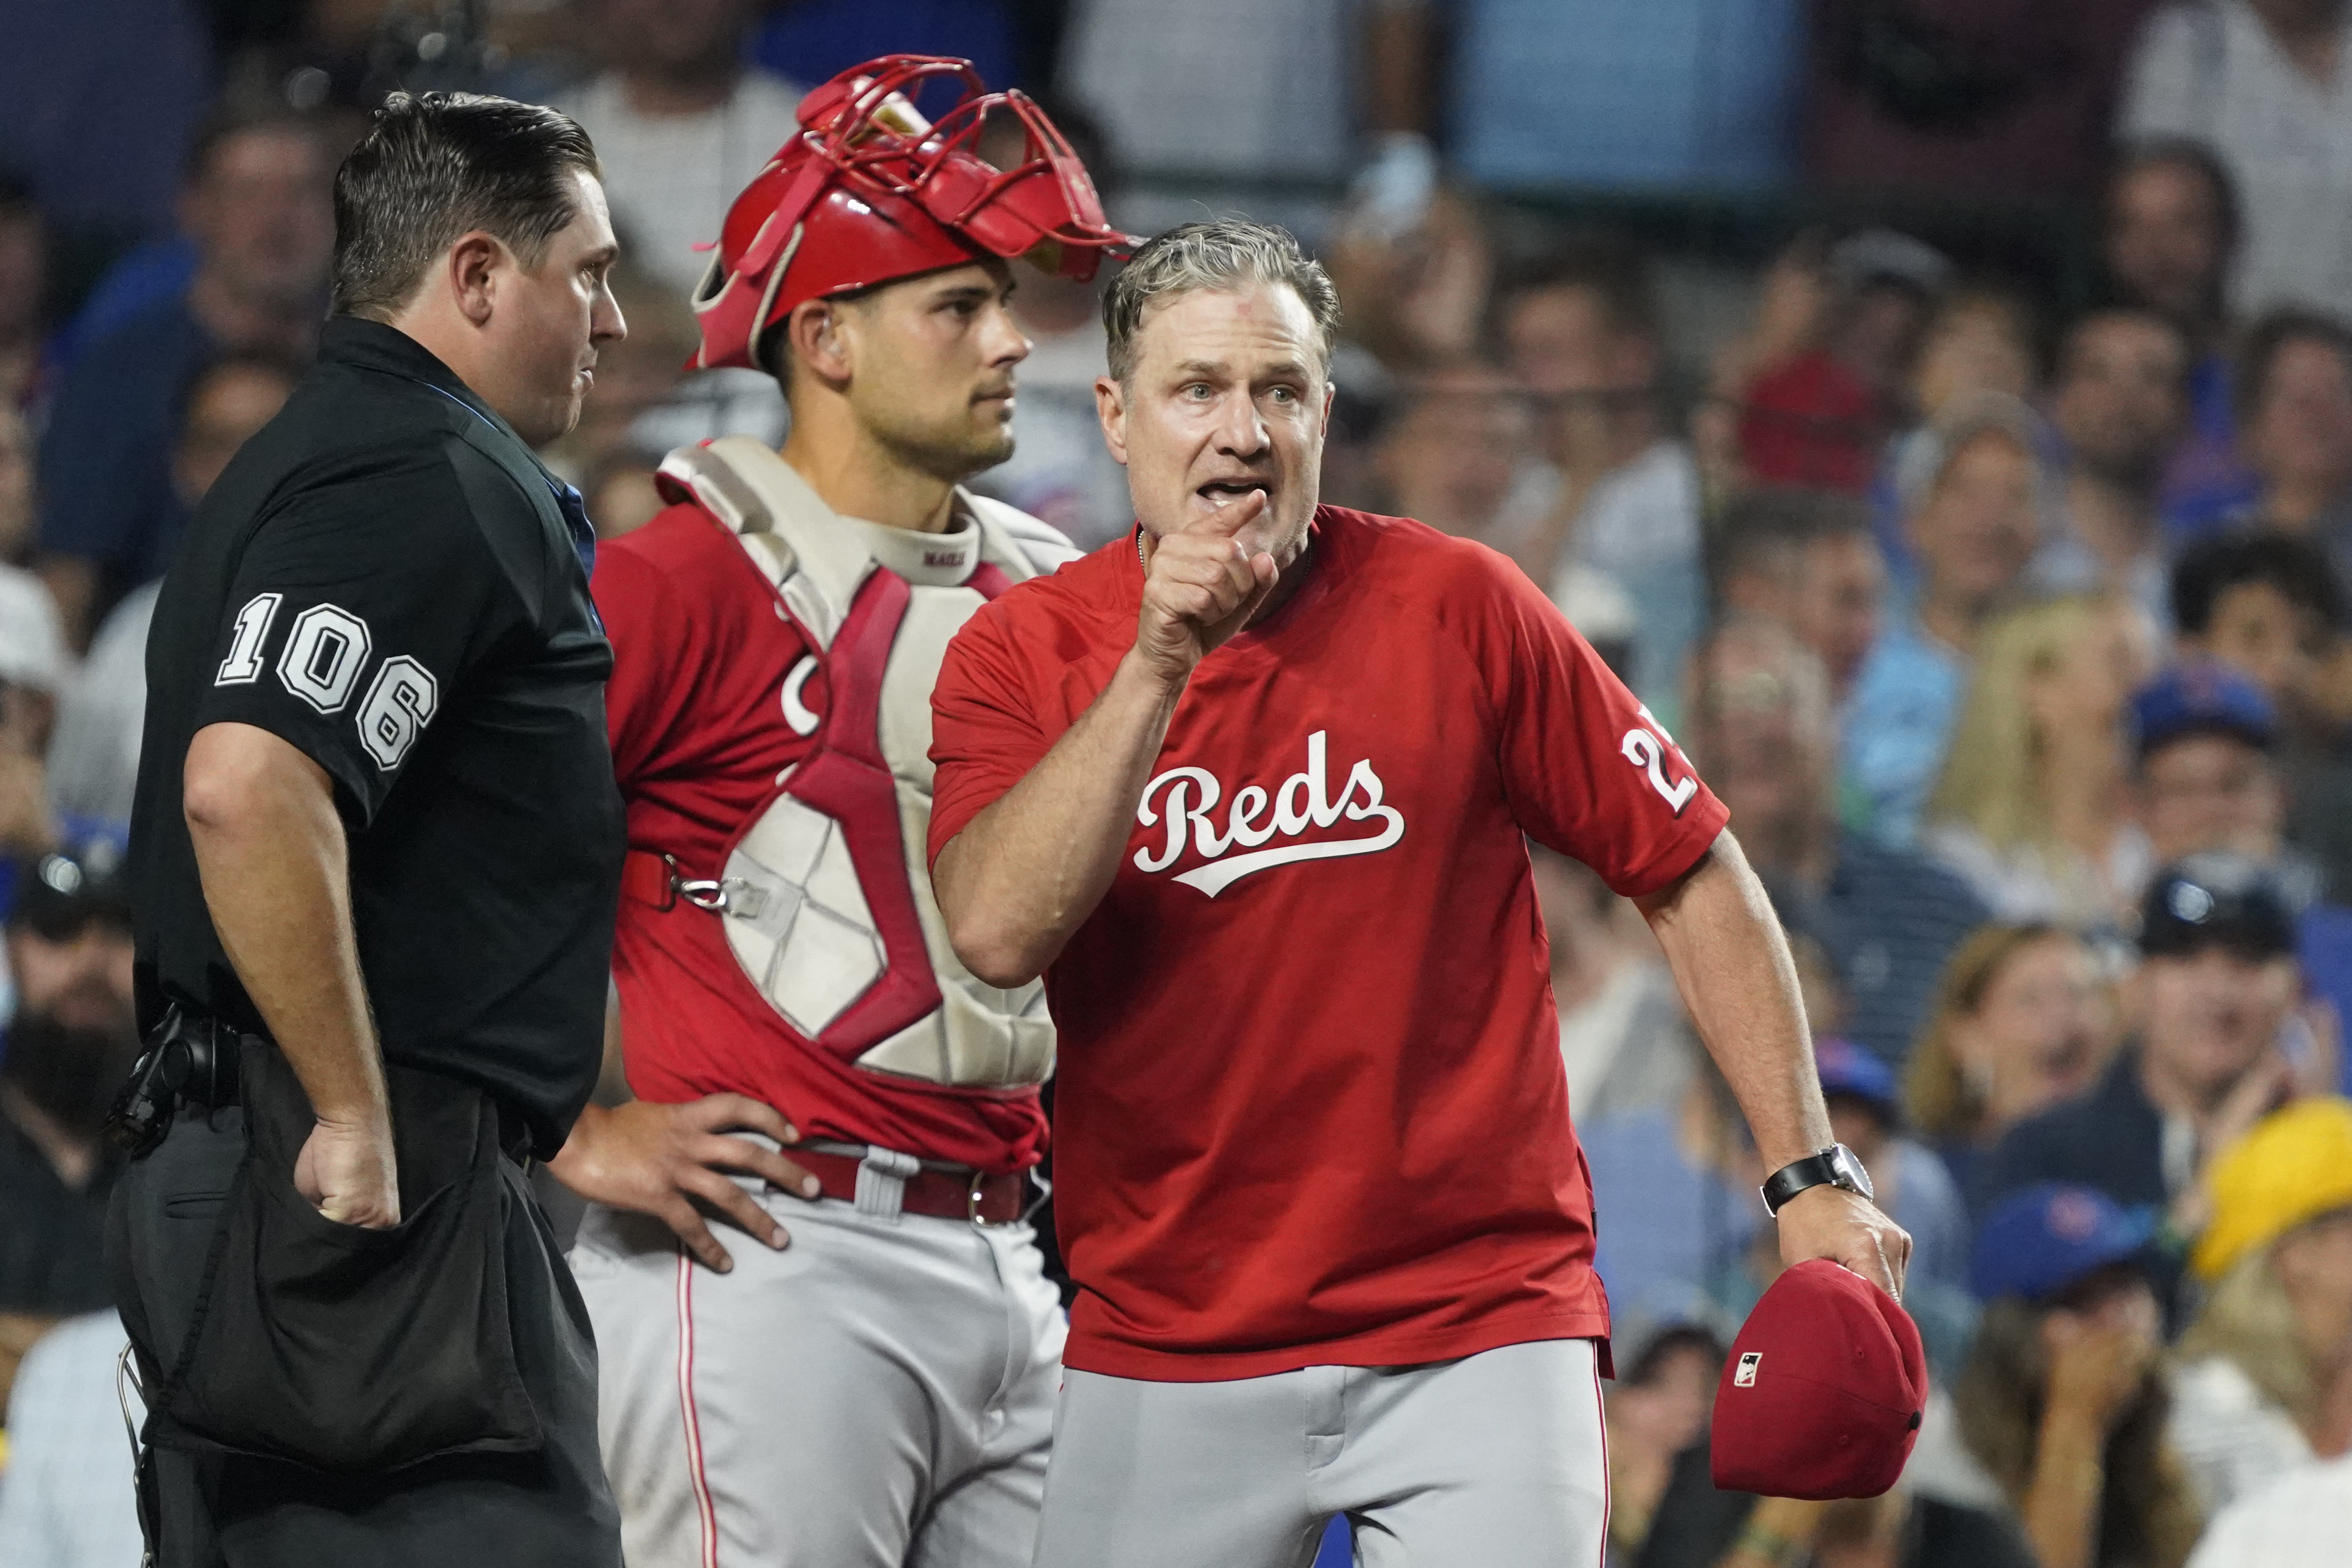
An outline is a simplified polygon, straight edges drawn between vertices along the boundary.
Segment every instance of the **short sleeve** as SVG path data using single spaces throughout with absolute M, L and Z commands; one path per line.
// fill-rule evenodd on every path
M 383 455 L 293 493 L 265 513 L 241 559 L 211 657 L 210 682 L 197 703 L 195 727 L 235 721 L 268 730 L 304 751 L 334 779 L 346 815 L 363 826 L 380 810 L 403 769 L 469 672 L 528 617 L 525 607 L 484 537 L 478 507 L 510 505 L 526 517 L 530 508 L 497 465 L 461 446 Z M 460 476 L 453 465 L 471 462 L 485 472 Z
M 1728 814 L 1696 774 L 1666 730 L 1651 716 L 1559 612 L 1522 576 L 1496 558 L 1489 567 L 1488 612 L 1497 622 L 1479 642 L 1499 727 L 1499 763 L 1515 818 L 1531 838 L 1586 863 L 1618 894 L 1633 897 L 1659 890 L 1696 865 L 1722 831 Z
M 949 644 L 933 693 L 933 737 L 930 757 L 936 769 L 928 853 L 930 861 L 982 810 L 1004 795 L 1046 755 L 1057 737 L 1040 725 L 1023 663 L 1016 657 L 999 607 L 992 605 L 968 622 Z

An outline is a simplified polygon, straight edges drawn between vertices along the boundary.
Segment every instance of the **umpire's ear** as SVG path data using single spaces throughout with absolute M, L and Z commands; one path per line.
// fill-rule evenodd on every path
M 516 259 L 504 243 L 486 231 L 473 230 L 458 237 L 445 256 L 439 275 L 462 315 L 477 329 L 486 326 L 492 314 L 500 273 L 513 266 Z

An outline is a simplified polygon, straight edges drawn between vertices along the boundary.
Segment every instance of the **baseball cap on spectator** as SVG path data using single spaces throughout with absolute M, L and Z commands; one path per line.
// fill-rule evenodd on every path
M 2159 872 L 2151 883 L 2142 905 L 2138 946 L 2144 956 L 2187 956 L 2218 946 L 2255 961 L 2294 955 L 2297 949 L 2294 900 L 2278 877 L 2255 861 L 2230 852 L 2210 852 L 2189 856 Z
M 10 926 L 24 925 L 48 941 L 70 941 L 94 920 L 106 919 L 127 928 L 133 924 L 130 892 L 120 850 L 109 840 L 100 836 L 88 842 L 19 860 L 14 869 L 15 899 L 6 917 Z
M 2219 734 L 2234 737 L 2265 752 L 2274 748 L 2279 739 L 2277 711 L 2265 692 L 2249 677 L 2216 661 L 2200 660 L 2176 665 L 2161 673 L 2132 696 L 2130 711 L 2137 759 L 2142 762 L 2174 741 L 2193 735 Z
M 1822 1036 L 1814 1040 L 1814 1055 L 1823 1096 L 1844 1096 L 1868 1103 L 1891 1124 L 1899 1118 L 1900 1092 L 1895 1075 L 1874 1053 L 1837 1036 Z
M 2095 1187 L 2048 1181 L 2024 1188 L 2003 1199 L 1987 1214 L 1979 1229 L 1970 1266 L 1970 1287 L 1980 1301 L 2014 1296 L 2037 1304 L 2051 1301 L 2101 1270 L 2116 1264 L 2141 1260 L 2148 1255 L 2157 1225 L 2152 1208 L 2126 1210 Z
M 1927 1368 L 1918 1331 L 1904 1310 L 1883 1290 L 1830 1260 L 1815 1258 L 1790 1268 L 1764 1293 L 1734 1341 L 1717 1391 L 1710 1441 L 1711 1476 L 1717 1490 L 1809 1500 L 1871 1497 L 1882 1494 L 1898 1479 L 1916 1437 L 1928 1396 Z
M 2292 1103 L 2265 1118 L 2216 1159 L 2209 1179 L 2212 1216 L 2191 1249 L 2190 1265 L 2200 1277 L 2210 1281 L 2228 1272 L 2239 1260 L 2315 1218 L 2352 1207 L 2352 1100 L 2317 1095 Z

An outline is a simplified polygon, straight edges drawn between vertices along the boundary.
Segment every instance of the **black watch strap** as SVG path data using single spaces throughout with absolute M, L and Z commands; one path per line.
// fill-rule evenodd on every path
M 1843 1145 L 1833 1146 L 1793 1162 L 1776 1171 L 1759 1189 L 1768 1213 L 1776 1217 L 1780 1208 L 1801 1193 L 1819 1185 L 1836 1185 L 1853 1190 L 1850 1183 L 1842 1179 L 1837 1155 L 1843 1152 Z

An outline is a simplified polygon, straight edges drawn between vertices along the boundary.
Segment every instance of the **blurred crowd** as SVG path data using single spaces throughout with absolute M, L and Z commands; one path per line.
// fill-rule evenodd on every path
M 1821 1505 L 1715 1492 L 1705 1422 L 1729 1333 L 1780 1269 L 1755 1154 L 1642 923 L 1585 868 L 1535 848 L 1574 1116 L 1591 1165 L 1620 1374 L 1609 1395 L 1612 1564 L 1664 1568 L 2040 1563 L 2041 1568 L 2229 1568 L 2336 1562 L 2352 1532 L 2352 1120 L 2340 1022 L 2352 978 L 2352 7 L 2343 0 L 795 0 L 90 1 L 68 20 L 0 24 L 0 1385 L 16 1368 L 0 1562 L 128 1565 L 111 1322 L 96 1223 L 114 1169 L 98 1122 L 133 1051 L 128 911 L 116 876 L 139 747 L 146 620 L 191 508 L 304 371 L 323 309 L 334 163 L 389 87 L 478 86 L 564 108 L 595 138 L 625 259 L 614 277 L 631 335 L 606 351 L 582 424 L 548 454 L 609 537 L 652 517 L 661 454 L 718 433 L 782 437 L 782 402 L 754 371 L 693 372 L 692 294 L 728 199 L 787 137 L 803 89 L 887 51 L 955 53 L 1047 100 L 1129 229 L 1224 206 L 1292 224 L 1331 267 L 1346 309 L 1324 498 L 1417 518 L 1511 556 L 1623 675 L 1721 797 L 1790 935 L 1833 1120 L 1916 1245 L 1906 1295 L 1938 1375 L 1905 1482 L 1877 1501 Z M 981 486 L 1095 547 L 1130 527 L 1124 480 L 1096 430 L 1099 286 L 1023 277 L 1018 453 Z

